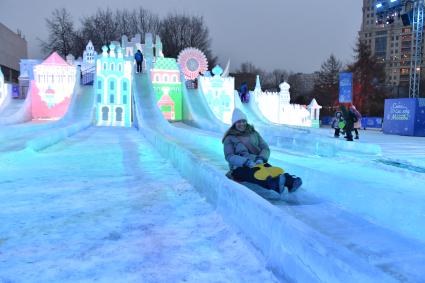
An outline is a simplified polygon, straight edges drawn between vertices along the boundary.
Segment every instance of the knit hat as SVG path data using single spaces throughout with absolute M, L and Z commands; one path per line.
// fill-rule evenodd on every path
M 237 121 L 242 120 L 247 120 L 247 119 L 246 115 L 240 110 L 241 109 L 235 108 L 232 115 L 232 125 L 236 123 Z

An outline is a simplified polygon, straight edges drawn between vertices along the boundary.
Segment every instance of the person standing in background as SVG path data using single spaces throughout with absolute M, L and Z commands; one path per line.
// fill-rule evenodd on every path
M 142 71 L 143 55 L 140 50 L 137 50 L 137 51 L 135 55 L 135 59 L 137 66 L 136 74 L 137 73 L 141 73 Z

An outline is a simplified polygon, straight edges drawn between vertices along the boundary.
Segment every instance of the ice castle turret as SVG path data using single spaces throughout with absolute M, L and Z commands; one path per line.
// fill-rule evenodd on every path
M 227 124 L 231 124 L 231 117 L 233 110 L 235 106 L 235 102 L 234 77 L 222 77 L 223 69 L 218 65 L 212 69 L 213 76 L 199 76 L 199 87 L 203 90 L 199 93 L 203 93 L 208 104 L 215 116 L 222 121 Z
M 289 93 L 290 85 L 286 82 L 285 81 L 279 85 L 280 90 L 279 97 L 280 95 L 280 100 L 282 104 L 290 104 L 290 91 Z
M 163 49 L 162 42 L 159 36 L 157 35 L 156 34 L 155 45 L 155 56 L 158 57 L 164 57 L 162 49 Z
M 106 46 L 102 46 L 102 55 L 97 59 L 96 68 L 96 80 L 94 85 L 96 93 L 96 124 L 100 126 L 116 126 L 131 127 L 131 100 L 132 80 L 131 80 L 133 56 L 124 56 L 123 50 L 120 46 L 111 43 L 109 47 L 109 54 Z
M 129 42 L 127 35 L 123 35 L 121 41 L 121 45 L 123 49 L 123 52 L 124 56 L 133 57 L 134 57 L 135 53 L 137 50 L 141 50 L 143 53 L 143 50 L 141 42 L 141 36 L 140 34 L 136 34 Z
M 146 65 L 148 69 L 151 68 L 154 61 L 153 44 L 153 38 L 151 33 L 146 33 L 145 38 L 145 43 L 143 52 L 144 58 L 145 62 L 146 60 Z
M 97 57 L 97 53 L 94 48 L 92 41 L 90 40 L 86 46 L 86 48 L 84 52 L 83 53 L 83 61 L 82 70 L 84 67 L 84 65 L 90 65 L 90 66 L 94 65 Z

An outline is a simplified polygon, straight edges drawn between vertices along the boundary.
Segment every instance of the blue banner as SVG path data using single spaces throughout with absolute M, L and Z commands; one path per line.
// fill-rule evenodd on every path
M 383 131 L 387 134 L 391 134 L 415 136 L 425 136 L 425 99 L 411 98 L 403 98 L 399 99 L 385 99 L 385 110 Z
M 361 120 L 361 124 L 362 128 L 366 129 L 367 128 L 375 128 L 379 129 L 382 128 L 382 124 L 383 120 L 381 117 L 363 117 Z
M 352 103 L 352 73 L 340 73 L 339 76 L 339 102 L 342 103 Z

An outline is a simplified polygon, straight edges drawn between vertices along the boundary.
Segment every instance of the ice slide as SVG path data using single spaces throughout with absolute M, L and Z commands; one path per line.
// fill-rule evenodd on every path
M 31 86 L 28 90 L 27 95 L 25 99 L 17 99 L 7 98 L 9 102 L 5 104 L 2 108 L 0 112 L 0 125 L 8 125 L 22 123 L 29 121 L 32 117 L 31 116 Z
M 5 96 L 3 97 L 0 96 L 0 115 L 7 106 L 12 102 L 12 98 L 8 91 L 6 91 L 0 95 L 3 95 Z M 5 90 L 9 88 L 9 86 L 8 84 L 4 84 L 4 88 Z
M 32 122 L 28 122 L 21 124 L 5 126 L 0 127 L 0 141 L 2 141 L 2 146 L 0 146 L 0 151 L 12 151 L 21 150 L 27 148 L 38 150 L 57 142 L 68 136 L 73 134 L 91 125 L 93 118 L 93 109 L 95 101 L 93 86 L 81 86 L 77 78 L 72 97 L 67 113 L 61 119 L 57 121 L 38 124 Z M 21 114 L 15 113 L 14 116 L 18 116 Z M 22 108 L 18 111 L 23 111 Z
M 374 282 L 378 281 L 397 282 L 399 277 L 393 274 L 399 274 L 407 280 L 418 281 L 423 279 L 416 269 L 421 264 L 424 248 L 423 243 L 405 236 L 401 233 L 369 222 L 370 216 L 341 208 L 339 204 L 334 204 L 323 194 L 318 198 L 308 192 L 308 187 L 314 187 L 314 181 L 318 181 L 318 190 L 334 182 L 335 175 L 328 176 L 316 170 L 302 166 L 305 160 L 297 160 L 288 166 L 278 159 L 272 159 L 273 163 L 304 177 L 306 191 L 302 192 L 296 198 L 288 201 L 272 200 L 273 205 L 241 186 L 223 177 L 227 169 L 222 154 L 222 146 L 219 138 L 213 137 L 200 130 L 178 129 L 164 120 L 156 104 L 154 93 L 147 75 L 135 77 L 134 98 L 141 131 L 151 143 L 179 169 L 180 173 L 190 181 L 218 210 L 243 231 L 266 256 L 272 269 L 291 279 L 306 282 L 330 282 L 334 281 L 361 282 Z M 399 266 L 398 257 L 390 256 L 399 253 L 409 254 L 408 260 L 412 264 Z M 366 200 L 360 196 L 353 198 L 365 202 L 373 209 L 372 188 Z M 356 181 L 339 178 L 344 189 L 344 183 L 360 185 L 361 181 Z M 347 197 L 354 191 L 345 191 Z M 339 194 L 344 196 L 344 190 L 340 190 Z M 289 265 L 291 271 L 286 273 Z M 373 259 L 368 256 L 373 254 Z
M 202 91 L 202 87 L 198 85 L 198 89 L 186 89 L 186 81 L 184 76 L 181 72 L 181 77 L 183 93 L 183 112 L 184 122 L 189 125 L 202 129 L 220 133 L 224 133 L 229 126 L 224 123 L 216 117 L 208 105 L 208 104 Z

